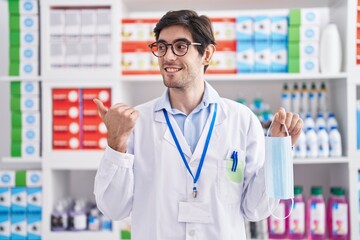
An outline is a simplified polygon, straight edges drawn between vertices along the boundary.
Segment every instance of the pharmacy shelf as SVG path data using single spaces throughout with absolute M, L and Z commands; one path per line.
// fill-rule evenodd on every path
M 102 232 L 88 231 L 84 231 L 82 232 L 49 232 L 49 233 L 45 235 L 49 238 L 46 239 L 57 240 L 73 239 L 80 240 L 100 240 L 98 239 L 107 240 L 118 240 L 119 238 L 119 233 L 114 231 L 112 232 Z
M 333 74 L 292 74 L 286 73 L 280 74 L 276 73 L 272 74 L 273 73 L 263 74 L 259 73 L 249 74 L 208 74 L 205 76 L 206 80 L 211 81 L 290 81 L 307 80 L 311 81 L 315 80 L 332 79 L 343 79 L 347 77 L 347 73 L 343 72 Z M 121 81 L 128 82 L 143 82 L 162 81 L 161 76 L 157 75 L 124 75 L 120 77 Z
M 47 158 L 43 162 L 43 167 L 45 168 L 63 170 L 96 170 L 100 164 L 101 158 L 104 152 L 103 150 L 84 150 L 80 151 L 70 150 L 68 151 L 52 151 L 47 154 Z
M 350 161 L 348 157 L 332 157 L 328 158 L 299 158 L 301 159 L 295 158 L 293 162 L 295 165 L 310 164 L 325 164 L 344 163 L 349 163 L 349 161 Z
M 22 76 L 0 76 L 0 82 L 4 82 L 21 81 L 34 81 L 38 82 L 41 81 L 41 77 L 39 76 L 30 77 Z
M 29 164 L 27 163 L 41 164 L 42 160 L 42 158 L 37 158 L 19 157 L 3 157 L 2 160 L 3 163 L 20 164 Z

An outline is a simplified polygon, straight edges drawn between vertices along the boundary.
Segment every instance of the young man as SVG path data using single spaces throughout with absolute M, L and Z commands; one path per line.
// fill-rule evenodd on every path
M 149 45 L 154 55 L 158 57 L 161 75 L 167 89 L 162 96 L 149 102 L 133 108 L 122 103 L 116 104 L 109 109 L 105 108 L 101 101 L 95 99 L 100 114 L 108 129 L 108 145 L 98 170 L 95 181 L 95 195 L 98 208 L 107 216 L 114 220 L 125 218 L 131 214 L 133 238 L 137 240 L 186 239 L 226 240 L 245 239 L 244 219 L 255 220 L 266 218 L 269 214 L 268 208 L 277 204 L 266 195 L 263 165 L 265 161 L 265 147 L 263 130 L 257 117 L 245 106 L 219 96 L 217 92 L 205 81 L 204 74 L 215 51 L 215 42 L 210 21 L 206 16 L 199 16 L 193 10 L 169 11 L 160 20 L 154 30 L 157 41 Z M 298 139 L 302 125 L 302 121 L 297 114 L 287 113 L 281 107 L 277 112 L 272 127 L 272 136 L 286 136 L 283 124 L 287 126 L 293 146 Z

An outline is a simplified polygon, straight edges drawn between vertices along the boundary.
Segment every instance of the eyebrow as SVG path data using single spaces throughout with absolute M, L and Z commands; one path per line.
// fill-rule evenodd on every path
M 172 43 L 174 43 L 179 41 L 192 42 L 188 39 L 186 38 L 178 38 L 172 41 Z M 163 43 L 167 43 L 165 40 L 161 39 L 160 38 L 157 42 Z

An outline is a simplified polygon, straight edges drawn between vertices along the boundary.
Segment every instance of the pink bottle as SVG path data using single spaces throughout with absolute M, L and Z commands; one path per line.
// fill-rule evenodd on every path
M 350 223 L 349 218 L 349 205 L 345 197 L 345 192 L 343 188 L 339 187 L 331 187 L 330 191 L 331 195 L 328 201 L 327 210 L 327 223 L 329 231 L 329 239 L 344 240 L 349 240 L 349 224 Z
M 288 219 L 289 223 L 288 233 L 287 237 L 290 239 L 304 239 L 305 235 L 305 204 L 302 192 L 303 191 L 302 186 L 295 186 L 294 189 L 294 206 L 292 210 L 291 214 Z M 291 202 L 287 204 L 288 208 L 289 212 L 291 207 Z
M 272 239 L 285 239 L 288 227 L 288 223 L 287 219 L 279 219 L 275 218 L 272 214 L 268 218 L 268 226 L 269 238 Z M 280 218 L 284 218 L 287 216 L 286 207 L 286 201 L 282 200 L 280 200 L 279 205 L 273 210 L 273 214 L 277 217 Z
M 326 235 L 325 231 L 326 227 L 326 214 L 325 203 L 323 195 L 323 191 L 321 186 L 313 186 L 311 189 L 311 195 L 309 199 L 308 198 L 307 209 L 307 230 L 308 238 L 309 240 L 314 239 L 326 239 Z

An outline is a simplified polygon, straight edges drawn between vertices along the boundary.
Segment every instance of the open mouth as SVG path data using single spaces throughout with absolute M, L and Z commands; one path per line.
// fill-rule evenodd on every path
M 179 71 L 183 69 L 181 68 L 167 67 L 165 68 L 164 68 L 166 72 L 170 73 L 174 73 Z

